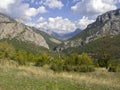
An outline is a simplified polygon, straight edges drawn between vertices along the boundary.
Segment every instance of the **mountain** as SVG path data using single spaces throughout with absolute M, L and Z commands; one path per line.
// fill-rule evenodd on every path
M 24 42 L 29 42 L 35 44 L 35 45 L 44 47 L 48 49 L 51 47 L 50 44 L 53 44 L 51 45 L 55 44 L 55 40 L 47 34 L 34 28 L 30 27 L 25 25 L 19 21 L 5 15 L 0 13 L 0 40 L 4 39 L 8 39 L 10 40 L 14 39 Z M 49 41 L 48 39 L 49 37 Z
M 52 36 L 61 40 L 66 40 L 73 37 L 74 36 L 81 32 L 81 30 L 79 28 L 75 30 L 75 31 L 67 33 L 60 33 L 52 32 L 51 34 Z
M 119 61 L 118 60 L 120 61 L 120 52 L 119 54 L 120 50 L 120 35 L 115 35 L 113 36 L 108 36 L 100 38 L 96 40 L 90 42 L 84 45 L 79 46 L 75 47 L 70 47 L 66 49 L 63 50 L 64 53 L 68 54 L 73 53 L 77 53 L 81 54 L 83 52 L 90 54 L 92 57 L 96 58 L 100 57 L 96 55 L 100 55 L 101 53 L 105 53 L 109 55 L 111 59 L 115 61 L 115 60 Z
M 77 47 L 83 45 L 84 45 L 90 42 L 98 39 L 104 37 L 111 36 L 120 35 L 120 9 L 115 10 L 104 13 L 103 15 L 98 16 L 95 22 L 89 25 L 88 26 L 85 30 L 82 31 L 78 34 L 67 41 L 66 41 L 60 45 L 57 49 L 66 49 L 70 47 Z
M 68 32 L 62 31 L 64 32 L 58 32 L 50 30 L 47 30 L 42 28 L 38 28 L 39 30 L 46 33 L 50 36 L 58 40 L 63 41 L 71 38 L 81 32 L 82 30 L 78 28 L 74 31 L 72 32 Z
M 43 29 L 39 29 L 39 30 L 33 27 L 31 28 L 37 33 L 41 34 L 43 36 L 47 43 L 50 49 L 54 50 L 56 46 L 57 47 L 60 43 L 61 45 L 62 41 L 55 38 L 51 35 L 48 33 L 44 31 L 47 31 Z M 48 30 L 48 32 L 49 32 L 49 31 Z

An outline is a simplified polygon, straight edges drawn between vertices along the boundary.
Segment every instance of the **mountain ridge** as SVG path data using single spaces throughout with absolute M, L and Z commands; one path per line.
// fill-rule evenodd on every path
M 27 26 L 20 22 L 19 22 L 12 18 L 8 16 L 1 13 L 0 14 L 0 28 L 1 26 L 0 31 L 0 40 L 5 39 L 10 39 L 10 40 L 15 38 L 15 39 L 23 41 L 28 41 L 33 43 L 39 46 L 42 46 L 48 49 L 49 49 L 49 45 L 48 45 L 46 40 L 45 39 L 41 34 L 42 33 L 38 33 L 34 31 L 32 27 Z
M 59 47 L 57 48 L 61 50 L 66 49 L 70 47 L 75 47 L 83 45 L 95 40 L 100 38 L 112 35 L 114 36 L 115 35 L 119 35 L 120 33 L 120 9 L 115 10 L 111 11 L 110 11 L 103 14 L 97 17 L 96 21 L 93 23 L 89 25 L 88 26 L 87 28 L 78 34 L 67 41 L 66 41 L 59 46 Z

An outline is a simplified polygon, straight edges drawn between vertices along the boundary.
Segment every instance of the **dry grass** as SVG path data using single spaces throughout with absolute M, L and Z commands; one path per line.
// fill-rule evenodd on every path
M 97 68 L 95 72 L 89 73 L 80 73 L 66 72 L 56 73 L 50 70 L 44 68 L 30 67 L 26 67 L 22 66 L 24 67 L 19 67 L 20 70 L 24 70 L 26 72 L 30 72 L 35 75 L 43 76 L 52 77 L 60 78 L 69 79 L 76 81 L 78 83 L 84 83 L 89 86 L 89 85 L 94 84 L 104 86 L 110 86 L 120 88 L 120 78 L 116 77 L 119 75 L 116 76 L 116 74 L 119 74 L 120 75 L 119 73 L 115 73 L 109 72 L 104 68 Z
M 42 68 L 31 66 L 20 66 L 18 67 L 0 66 L 0 68 L 4 70 L 4 72 L 9 72 L 9 70 L 14 69 L 15 69 L 15 78 L 19 80 L 20 79 L 22 80 L 24 77 L 30 79 L 32 78 L 33 80 L 34 81 L 34 79 L 37 80 L 42 80 L 39 78 L 44 78 L 43 82 L 45 83 L 44 80 L 51 81 L 52 83 L 57 81 L 58 82 L 56 86 L 54 86 L 58 89 L 49 89 L 52 90 L 61 90 L 57 87 L 64 87 L 64 82 L 67 85 L 71 85 L 71 86 L 69 89 L 67 89 L 63 89 L 65 90 L 69 90 L 70 88 L 70 90 L 120 90 L 120 73 L 116 73 L 108 72 L 106 69 L 102 68 L 97 68 L 95 72 L 87 73 L 80 73 L 70 72 L 66 72 L 56 73 L 51 70 L 50 70 L 47 68 L 46 67 Z M 71 89 L 72 87 L 72 85 L 76 87 L 73 89 Z M 85 89 L 80 89 L 80 87 L 82 87 Z M 27 89 L 30 90 L 34 90 L 32 89 Z M 39 89 L 37 90 L 41 90 L 43 89 Z M 43 90 L 48 90 L 46 89 L 45 89 Z M 61 86 L 58 85 L 60 84 Z M 27 83 L 29 83 L 28 81 Z M 32 82 L 34 83 L 36 82 L 34 82 Z M 54 85 L 53 83 L 52 85 Z

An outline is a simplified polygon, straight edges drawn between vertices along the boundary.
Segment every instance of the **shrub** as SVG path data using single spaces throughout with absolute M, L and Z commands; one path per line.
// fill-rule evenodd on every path
M 65 65 L 64 70 L 69 72 L 70 71 L 74 71 L 74 66 L 70 65 Z
M 50 64 L 50 59 L 51 59 L 48 55 L 44 54 L 42 55 L 38 58 L 38 59 L 35 64 L 35 66 L 44 66 L 46 64 Z
M 68 57 L 65 61 L 65 65 L 64 69 L 67 71 L 71 71 L 82 72 L 90 72 L 95 70 L 93 64 L 93 60 L 85 53 L 80 54 L 82 55 L 73 54 Z
M 58 72 L 63 71 L 64 71 L 64 62 L 63 61 L 59 59 L 56 59 L 52 62 L 51 69 Z
M 110 62 L 110 55 L 104 52 L 103 53 L 99 55 L 98 62 L 99 66 L 102 67 L 106 67 L 104 68 L 108 69 Z
M 89 57 L 86 53 L 82 53 L 82 54 L 78 56 L 78 62 L 76 62 L 80 65 L 84 65 L 82 64 L 86 65 L 90 65 L 94 63 L 93 62 L 92 58 Z
M 95 69 L 93 65 L 88 65 L 90 66 L 84 65 L 80 65 L 82 66 L 76 66 L 74 69 L 74 71 L 81 72 L 91 72 L 95 71 Z
M 120 66 L 118 65 L 113 65 L 109 67 L 108 71 L 111 72 L 120 72 Z

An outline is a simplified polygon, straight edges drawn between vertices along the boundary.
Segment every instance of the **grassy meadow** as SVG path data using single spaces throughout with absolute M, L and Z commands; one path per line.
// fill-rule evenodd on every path
M 89 72 L 85 73 L 79 72 L 81 73 L 73 72 L 63 72 L 57 73 L 49 69 L 48 70 L 48 66 L 41 67 L 29 66 L 20 66 L 16 64 L 12 65 L 10 65 L 9 63 L 5 65 L 0 65 L 0 90 L 120 90 L 120 74 L 119 72 L 113 73 L 115 72 L 109 72 L 104 68 L 95 68 L 98 69 L 94 72 Z

